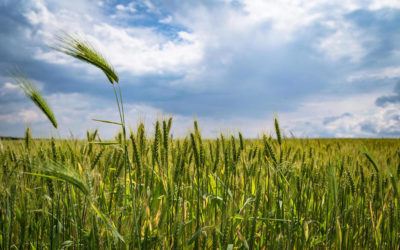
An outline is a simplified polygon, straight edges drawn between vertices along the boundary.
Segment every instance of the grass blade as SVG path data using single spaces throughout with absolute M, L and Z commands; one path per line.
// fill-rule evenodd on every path
M 122 126 L 122 123 L 118 122 L 110 121 L 106 120 L 92 119 L 94 121 L 105 123 L 113 124 Z
M 116 238 L 117 238 L 123 242 L 125 242 L 122 235 L 120 234 L 110 220 L 100 211 L 99 211 L 93 203 L 91 203 L 91 206 L 92 208 L 96 213 L 106 224 Z

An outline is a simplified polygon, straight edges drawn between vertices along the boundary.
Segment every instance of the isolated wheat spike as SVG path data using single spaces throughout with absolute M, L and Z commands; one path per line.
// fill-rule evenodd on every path
M 57 128 L 57 122 L 55 118 L 54 114 L 42 95 L 33 83 L 29 81 L 29 79 L 24 75 L 22 71 L 18 69 L 15 73 L 10 73 L 10 74 L 13 79 L 18 85 L 29 99 L 31 99 L 35 104 L 47 117 L 55 128 Z
M 119 81 L 118 76 L 111 65 L 107 61 L 101 53 L 97 50 L 87 41 L 81 39 L 76 36 L 69 34 L 65 34 L 57 36 L 58 43 L 54 46 L 51 47 L 51 48 L 68 55 L 91 64 L 100 69 L 104 72 L 111 84 Z

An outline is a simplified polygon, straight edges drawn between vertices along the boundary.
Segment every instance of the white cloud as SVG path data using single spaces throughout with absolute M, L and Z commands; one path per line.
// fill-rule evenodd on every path
M 353 26 L 349 20 L 345 20 L 343 16 L 353 11 L 367 7 L 374 9 L 386 7 L 393 7 L 399 5 L 399 0 L 395 5 L 395 1 L 367 1 L 347 0 L 338 2 L 327 0 L 314 1 L 304 0 L 293 1 L 289 0 L 263 1 L 265 0 L 241 0 L 244 5 L 244 9 L 247 13 L 247 19 L 256 24 L 261 23 L 270 22 L 272 30 L 270 32 L 282 42 L 289 42 L 296 38 L 296 34 L 300 31 L 314 24 L 325 25 L 328 34 L 316 41 L 309 41 L 329 59 L 335 61 L 346 58 L 350 59 L 351 62 L 358 62 L 365 56 L 368 51 L 363 44 L 371 39 L 361 32 L 359 28 Z
M 292 112 L 286 112 L 279 114 L 283 128 L 287 131 L 292 131 L 297 137 L 318 137 L 322 136 L 335 137 L 366 137 L 389 136 L 398 136 L 400 133 L 400 112 L 399 105 L 391 104 L 384 107 L 377 107 L 374 102 L 378 97 L 383 95 L 383 93 L 374 93 L 370 94 L 363 94 L 344 97 L 315 96 L 309 99 L 314 99 L 314 101 L 304 101 L 297 110 Z
M 378 10 L 384 8 L 400 8 L 400 1 L 396 0 L 375 0 L 377 1 L 372 1 L 370 5 L 369 4 L 369 9 L 372 10 Z
M 159 20 L 160 23 L 168 24 L 172 22 L 173 19 L 172 16 L 169 15 L 163 19 Z
M 178 32 L 178 39 L 172 39 L 161 34 L 155 29 L 149 28 L 128 28 L 111 23 L 96 10 L 100 7 L 93 4 L 93 15 L 90 10 L 84 15 L 75 13 L 73 9 L 66 8 L 49 11 L 49 6 L 42 1 L 35 0 L 31 8 L 26 14 L 27 19 L 35 26 L 40 26 L 40 31 L 35 35 L 51 44 L 54 39 L 53 35 L 60 30 L 74 31 L 83 34 L 99 47 L 115 66 L 117 70 L 129 72 L 136 75 L 177 73 L 186 75 L 185 80 L 198 78 L 209 70 L 205 65 L 209 64 L 206 54 L 218 49 L 225 52 L 219 58 L 224 65 L 229 65 L 230 59 L 235 52 L 249 46 L 253 47 L 268 48 L 280 47 L 296 38 L 295 34 L 317 22 L 327 26 L 331 32 L 327 36 L 315 41 L 311 41 L 319 51 L 332 60 L 339 60 L 347 57 L 353 62 L 359 62 L 367 52 L 363 45 L 366 40 L 361 32 L 342 19 L 342 15 L 364 6 L 358 1 L 352 1 L 348 0 L 337 3 L 328 0 L 318 1 L 292 1 L 286 0 L 274 1 L 252 0 L 242 0 L 243 10 L 231 8 L 229 4 L 216 10 L 211 9 L 201 4 L 176 9 L 174 13 L 158 21 L 164 23 L 175 22 L 187 27 L 190 32 Z M 60 64 L 70 64 L 71 61 L 53 51 L 37 49 L 35 56 L 37 59 Z M 135 4 L 132 2 L 126 5 L 118 4 L 115 9 L 122 11 L 135 11 Z M 159 12 L 151 1 L 142 2 L 150 12 Z M 270 28 L 264 24 L 272 24 Z
M 400 133 L 400 110 L 398 105 L 391 104 L 384 107 L 375 108 L 373 113 L 362 112 L 362 113 L 355 114 L 352 116 L 346 116 L 341 118 L 326 125 L 325 129 L 330 132 L 336 136 L 341 137 L 350 137 L 363 136 L 370 137 L 383 136 L 381 137 L 390 136 L 398 136 Z
M 393 78 L 400 77 L 400 66 L 392 66 L 390 67 L 386 67 L 384 68 L 357 72 L 352 74 L 347 77 L 347 81 L 352 82 L 352 81 L 366 79 L 371 78 L 376 79 Z
M 340 27 L 335 27 L 336 31 L 332 35 L 323 38 L 317 46 L 317 48 L 331 60 L 336 61 L 344 58 L 348 58 L 351 62 L 355 63 L 360 61 L 367 53 L 367 49 L 363 47 L 363 43 L 367 41 L 365 34 L 364 34 L 356 28 L 352 27 L 350 24 L 341 22 Z M 339 24 L 333 24 L 333 26 L 337 26 Z
M 148 73 L 163 74 L 171 72 L 176 73 L 181 73 L 197 64 L 202 58 L 202 45 L 184 32 L 179 33 L 179 36 L 182 40 L 171 41 L 159 36 L 151 29 L 122 29 L 105 24 L 94 26 L 95 35 L 91 37 L 97 44 L 101 51 L 105 51 L 109 58 L 113 63 L 117 69 L 130 72 L 134 74 L 144 74 Z
M 28 124 L 43 121 L 47 118 L 37 109 L 35 108 L 27 108 L 21 107 L 18 111 L 11 114 L 0 114 L 0 121 L 4 122 L 5 123 L 10 125 L 8 126 L 14 126 L 15 124 L 28 123 Z
M 19 99 L 19 98 L 24 96 L 24 94 L 23 92 L 17 84 L 6 81 L 2 86 L 0 84 L 0 97 L 4 98 L 8 98 Z M 31 80 L 39 91 L 41 91 L 43 88 L 43 83 L 39 81 L 35 81 Z
M 159 11 L 150 0 L 144 0 L 143 3 L 147 8 L 147 11 L 156 13 L 159 12 Z
M 41 111 L 34 109 L 27 109 L 25 110 L 21 110 L 18 114 L 22 119 L 24 123 L 30 123 L 39 121 L 44 120 L 44 116 L 39 113 Z
M 310 1 L 293 1 L 287 0 L 275 1 L 253 0 L 243 0 L 244 10 L 248 13 L 248 17 L 255 22 L 264 22 L 270 20 L 273 22 L 273 27 L 278 30 L 286 32 L 295 30 L 300 27 L 308 25 L 312 22 L 320 18 L 321 14 L 312 10 L 316 7 L 316 2 Z
M 20 120 L 14 115 L 16 114 L 0 114 L 0 121 L 4 122 L 2 123 L 8 123 L 6 124 L 13 125 L 11 124 L 16 123 Z
M 18 85 L 8 82 L 5 82 L 0 88 L 0 97 L 5 97 L 11 95 L 21 95 L 22 93 L 19 88 Z
M 117 10 L 123 11 L 127 11 L 133 13 L 137 11 L 135 8 L 135 6 L 133 2 L 130 3 L 126 5 L 127 6 L 120 4 L 119 3 L 116 7 Z
M 52 13 L 43 1 L 38 0 L 33 2 L 30 10 L 25 13 L 26 18 L 31 24 L 40 28 L 39 32 L 32 34 L 33 38 L 43 41 L 48 44 L 54 44 L 54 35 L 62 31 L 72 32 L 76 34 L 85 34 L 80 36 L 87 38 L 100 48 L 101 51 L 107 56 L 118 71 L 126 71 L 138 75 L 152 73 L 152 74 L 181 73 L 199 62 L 202 58 L 202 44 L 191 36 L 191 40 L 186 38 L 190 37 L 183 32 L 179 33 L 179 39 L 172 40 L 160 34 L 155 30 L 151 28 L 131 28 L 116 26 L 109 23 L 102 16 L 98 16 L 82 15 L 75 13 L 73 9 L 58 9 Z M 70 65 L 72 60 L 56 52 L 37 48 L 34 56 L 37 59 L 53 63 L 64 64 Z M 129 4 L 125 6 L 116 7 L 125 10 L 129 7 L 132 12 L 133 5 Z M 152 7 L 151 2 L 147 2 L 148 8 Z M 82 66 L 82 64 L 71 64 L 76 65 Z

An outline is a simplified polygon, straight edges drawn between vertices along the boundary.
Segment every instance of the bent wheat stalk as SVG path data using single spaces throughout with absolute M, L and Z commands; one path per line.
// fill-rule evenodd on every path
M 62 36 L 58 36 L 58 44 L 52 48 L 60 52 L 90 64 L 102 70 L 112 85 L 117 105 L 120 118 L 120 123 L 95 119 L 96 121 L 119 125 L 121 125 L 122 131 L 122 138 L 121 143 L 123 148 L 124 154 L 124 193 L 125 191 L 124 200 L 125 207 L 127 204 L 127 180 L 132 177 L 128 153 L 126 129 L 122 93 L 119 83 L 119 78 L 113 67 L 109 64 L 103 55 L 88 42 L 68 34 Z M 139 249 L 141 248 L 140 229 L 137 222 L 136 210 L 135 193 L 132 181 L 130 181 L 129 184 L 131 200 L 132 203 L 133 217 L 135 228 L 137 247 Z M 115 84 L 118 88 L 118 92 L 117 92 Z

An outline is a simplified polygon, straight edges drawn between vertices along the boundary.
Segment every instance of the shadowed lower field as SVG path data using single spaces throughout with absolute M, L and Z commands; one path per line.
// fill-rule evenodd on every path
M 216 249 L 239 248 L 243 249 L 324 248 L 364 249 L 380 247 L 394 249 L 399 247 L 400 239 L 398 179 L 400 172 L 400 139 L 285 139 L 277 140 L 267 136 L 258 140 L 244 140 L 240 137 L 223 136 L 215 140 L 203 140 L 197 128 L 188 138 L 176 140 L 169 135 L 169 126 L 165 122 L 158 125 L 152 138 L 146 138 L 143 125 L 131 136 L 129 143 L 129 169 L 124 167 L 124 152 L 120 145 L 95 144 L 99 141 L 96 133 L 88 133 L 87 140 L 32 140 L 28 134 L 26 140 L 1 140 L 0 148 L 0 248 L 39 249 L 84 249 L 91 248 L 106 249 L 149 249 L 154 248 L 175 249 L 212 248 Z M 123 137 L 117 136 L 117 143 L 121 141 Z

